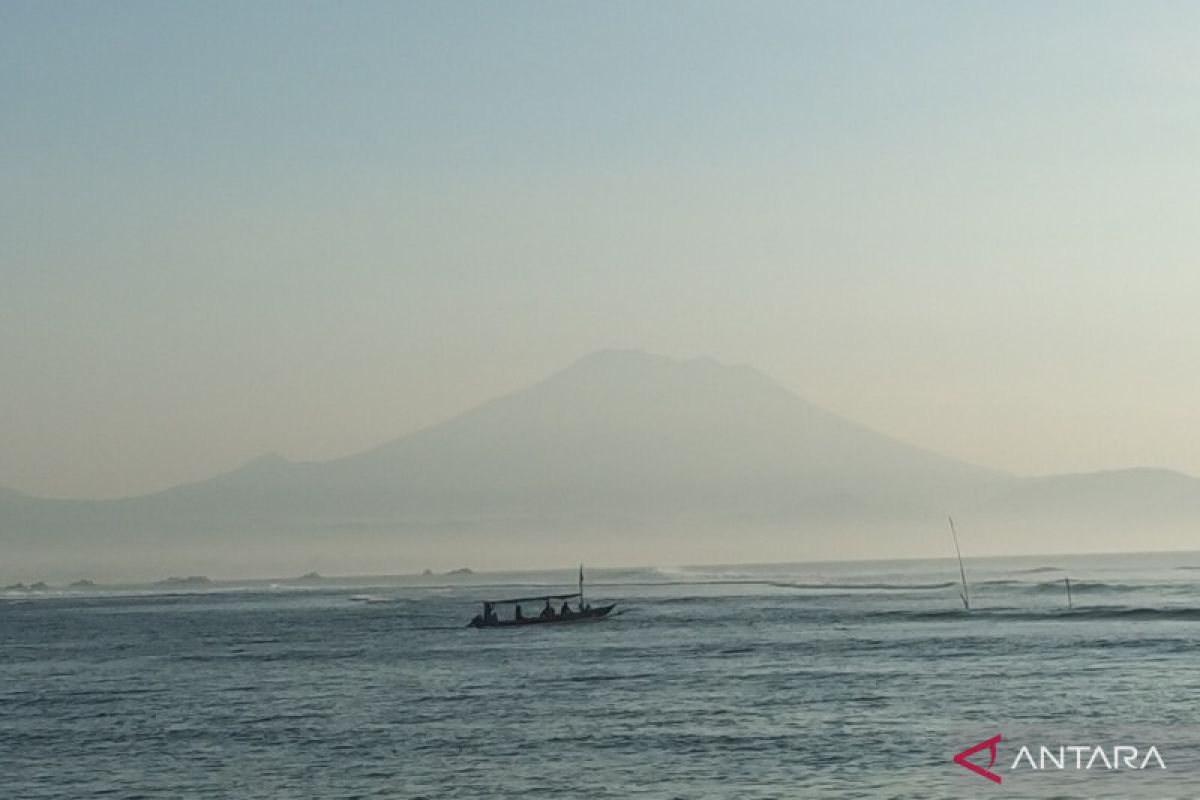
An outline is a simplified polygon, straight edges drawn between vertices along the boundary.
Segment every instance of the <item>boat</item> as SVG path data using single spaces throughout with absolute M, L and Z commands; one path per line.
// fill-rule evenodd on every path
M 478 614 L 468 623 L 468 627 L 479 628 L 508 627 L 542 624 L 567 623 L 599 620 L 605 618 L 615 608 L 616 603 L 594 606 L 586 602 L 583 591 L 583 568 L 581 564 L 579 575 L 579 591 L 570 593 L 537 595 L 499 600 L 482 601 L 482 613 Z M 542 603 L 542 607 L 536 615 L 526 617 L 522 608 L 523 603 Z M 496 611 L 497 606 L 513 606 L 512 614 L 502 618 Z M 555 608 L 556 601 L 562 601 L 562 606 Z M 575 601 L 575 607 L 571 609 L 571 601 Z
M 580 599 L 577 609 L 564 613 L 550 605 L 553 601 L 562 600 L 568 602 L 572 599 L 582 597 L 579 593 L 564 594 L 546 595 L 483 602 L 483 612 L 477 615 L 468 623 L 468 627 L 481 628 L 522 626 L 527 625 L 591 621 L 604 618 L 612 611 L 616 603 L 599 606 L 591 606 Z M 521 610 L 521 603 L 542 602 L 546 604 L 536 616 L 525 616 Z M 512 604 L 514 608 L 513 615 L 502 619 L 495 611 L 496 606 Z

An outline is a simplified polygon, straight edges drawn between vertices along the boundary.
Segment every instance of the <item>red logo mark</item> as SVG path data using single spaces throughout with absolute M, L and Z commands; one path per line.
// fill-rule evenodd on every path
M 997 745 L 1002 740 L 1002 735 L 998 734 L 958 753 L 952 758 L 955 763 L 969 770 L 998 784 L 1002 784 L 1002 777 L 990 771 L 997 758 Z M 967 760 L 971 756 L 985 749 L 990 752 L 990 760 L 986 769 Z

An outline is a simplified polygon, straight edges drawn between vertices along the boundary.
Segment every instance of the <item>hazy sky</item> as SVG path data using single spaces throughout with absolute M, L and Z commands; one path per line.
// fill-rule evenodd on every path
M 1200 7 L 1193 3 L 322 3 L 6 2 L 0 12 L 0 485 L 46 495 L 114 497 L 208 476 L 271 450 L 299 459 L 339 456 L 409 431 L 526 384 L 598 347 L 631 347 L 755 364 L 810 400 L 886 432 L 964 459 L 1024 473 L 1154 464 L 1200 473 Z

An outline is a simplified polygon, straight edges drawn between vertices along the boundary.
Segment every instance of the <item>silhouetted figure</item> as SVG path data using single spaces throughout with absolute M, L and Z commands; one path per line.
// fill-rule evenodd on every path
M 561 617 L 565 617 L 571 614 L 571 610 L 568 601 L 564 601 L 559 612 Z
M 545 606 L 541 613 L 541 619 L 550 619 L 554 618 L 555 614 L 549 598 L 547 598 Z
M 517 604 L 514 611 L 514 619 L 518 621 L 524 619 L 521 606 Z

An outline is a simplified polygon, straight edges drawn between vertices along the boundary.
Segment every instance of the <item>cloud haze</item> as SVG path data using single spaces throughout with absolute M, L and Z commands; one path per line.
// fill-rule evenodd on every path
M 97 4 L 35 3 L 0 9 L 0 275 L 4 288 L 0 318 L 0 485 L 47 496 L 122 497 L 206 477 L 270 451 L 300 460 L 338 457 L 420 428 L 529 383 L 600 347 L 632 347 L 757 365 L 799 395 L 871 427 L 967 461 L 1022 474 L 1158 465 L 1200 475 L 1198 270 L 1194 194 L 1200 184 L 1197 7 L 1186 4 L 724 4 L 148 4 L 122 14 Z

